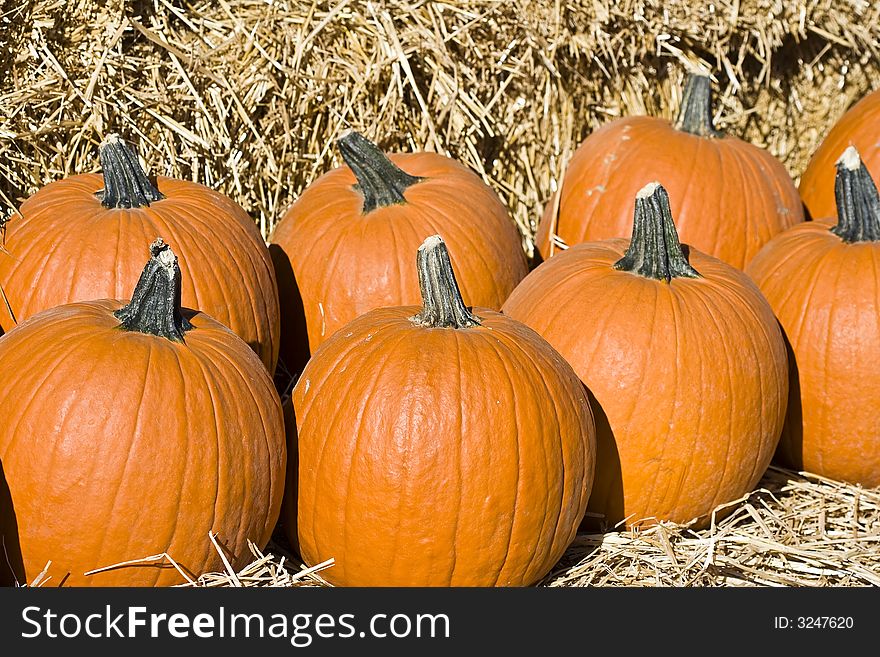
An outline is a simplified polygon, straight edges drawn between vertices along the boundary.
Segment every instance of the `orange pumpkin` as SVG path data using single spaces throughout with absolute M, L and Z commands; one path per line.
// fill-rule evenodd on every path
M 208 535 L 215 532 L 234 568 L 244 566 L 251 558 L 247 540 L 265 546 L 278 517 L 283 492 L 286 451 L 280 399 L 264 366 L 246 343 L 215 319 L 180 307 L 181 274 L 175 255 L 158 239 L 129 302 L 102 300 L 61 305 L 34 315 L 0 338 L 0 357 L 7 372 L 15 372 L 15 384 L 0 389 L 0 457 L 13 512 L 2 515 L 4 544 L 21 558 L 13 566 L 19 583 L 31 582 L 48 563 L 49 585 L 98 586 L 171 585 L 184 580 L 167 559 L 138 563 L 88 575 L 91 570 L 165 553 L 193 575 L 225 568 Z
M 849 146 L 854 146 L 868 169 L 875 172 L 880 171 L 880 89 L 868 94 L 846 111 L 833 126 L 814 152 L 800 180 L 799 191 L 805 205 L 811 217 L 816 218 L 834 217 L 837 210 L 835 195 L 835 164 L 841 153 Z
M 286 523 L 288 531 L 297 525 L 300 554 L 311 565 L 333 557 L 336 564 L 321 574 L 333 584 L 361 586 L 512 586 L 532 584 L 548 573 L 572 540 L 585 509 L 593 475 L 595 434 L 589 404 L 579 379 L 558 353 L 528 327 L 487 308 L 465 308 L 454 277 L 444 242 L 434 235 L 418 250 L 418 271 L 424 305 L 375 309 L 353 320 L 317 349 L 292 392 L 299 443 L 298 519 Z
M 616 119 L 593 133 L 578 147 L 565 173 L 557 212 L 554 198 L 548 204 L 538 227 L 536 243 L 543 260 L 560 251 L 559 240 L 566 245 L 629 236 L 634 208 L 633 199 L 645 180 L 662 178 L 670 196 L 679 234 L 686 243 L 741 269 L 771 237 L 805 218 L 796 187 L 782 164 L 766 151 L 732 136 L 720 135 L 712 124 L 711 91 L 709 77 L 691 74 L 685 88 L 682 107 L 675 123 L 659 118 L 641 116 Z
M 769 464 L 782 429 L 787 391 L 786 353 L 783 338 L 769 305 L 745 273 L 695 249 L 681 246 L 672 219 L 667 193 L 661 185 L 652 182 L 636 195 L 632 240 L 616 239 L 578 244 L 540 265 L 523 280 L 504 305 L 503 312 L 535 329 L 564 356 L 590 391 L 597 428 L 598 453 L 596 475 L 588 510 L 603 515 L 609 527 L 625 520 L 627 525 L 660 520 L 701 522 L 719 505 L 737 498 L 753 488 Z
M 0 326 L 5 330 L 47 308 L 75 301 L 125 297 L 139 280 L 142 244 L 159 234 L 167 236 L 175 245 L 184 267 L 182 298 L 185 306 L 198 308 L 232 329 L 258 353 L 269 371 L 274 372 L 280 341 L 280 323 L 277 290 L 270 255 L 256 225 L 243 209 L 227 197 L 200 184 L 164 177 L 148 178 L 132 148 L 117 135 L 110 135 L 98 149 L 104 174 L 81 174 L 51 183 L 26 200 L 7 224 L 4 252 L 0 253 L 0 284 L 8 299 L 12 317 L 0 302 Z
M 270 237 L 282 302 L 282 357 L 290 371 L 299 372 L 311 352 L 345 323 L 374 308 L 418 303 L 419 288 L 416 275 L 409 263 L 413 253 L 427 236 L 440 232 L 451 247 L 464 299 L 470 304 L 498 309 L 516 284 L 527 274 L 527 264 L 518 230 L 497 195 L 477 175 L 453 159 L 434 153 L 395 154 L 388 157 L 361 135 L 352 131 L 337 142 L 346 165 L 329 172 L 310 185 L 279 222 Z
M 778 462 L 790 467 L 869 487 L 880 486 L 880 301 L 880 200 L 876 187 L 855 148 L 849 146 L 838 161 L 836 178 L 837 220 L 826 217 L 794 227 L 770 241 L 748 267 L 747 273 L 755 280 L 773 308 L 785 332 L 794 357 L 787 420 L 777 454 Z

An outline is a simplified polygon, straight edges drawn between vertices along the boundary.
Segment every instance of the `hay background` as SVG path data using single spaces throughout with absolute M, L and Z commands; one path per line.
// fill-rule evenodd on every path
M 617 116 L 646 113 L 670 117 L 678 107 L 682 77 L 690 65 L 715 72 L 717 126 L 771 150 L 797 180 L 816 144 L 848 106 L 868 91 L 880 87 L 880 4 L 861 0 L 718 0 L 698 3 L 685 0 L 463 0 L 456 2 L 335 0 L 331 2 L 247 0 L 188 1 L 0 0 L 0 207 L 5 217 L 42 185 L 72 173 L 98 170 L 96 146 L 111 131 L 137 142 L 150 172 L 196 180 L 226 192 L 252 215 L 265 237 L 306 185 L 338 162 L 332 139 L 353 127 L 388 149 L 426 149 L 447 153 L 473 167 L 507 201 L 529 253 L 536 222 L 575 147 L 592 129 Z M 807 585 L 880 585 L 880 493 L 771 467 L 759 487 L 718 524 L 700 532 L 665 524 L 646 531 L 580 535 L 544 585 Z M 308 572 L 275 541 L 242 572 L 204 574 L 193 585 L 321 585 L 320 571 Z
M 97 170 L 96 145 L 113 130 L 138 142 L 151 172 L 197 180 L 229 194 L 254 216 L 265 236 L 306 185 L 338 162 L 332 140 L 349 127 L 358 129 L 387 149 L 427 149 L 447 153 L 473 166 L 507 201 L 529 252 L 536 221 L 574 148 L 589 131 L 618 115 L 647 113 L 669 117 L 678 106 L 685 67 L 700 64 L 716 74 L 718 126 L 771 150 L 797 179 L 818 140 L 853 101 L 880 83 L 880 4 L 861 0 L 717 0 L 708 3 L 685 0 L 537 0 L 383 1 L 153 0 L 3 0 L 0 39 L 0 202 L 8 214 L 41 185 L 70 173 Z

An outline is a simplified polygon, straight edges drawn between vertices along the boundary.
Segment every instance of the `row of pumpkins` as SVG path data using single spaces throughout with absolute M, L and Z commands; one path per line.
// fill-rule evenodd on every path
M 335 559 L 323 576 L 338 585 L 530 585 L 548 574 L 588 513 L 603 517 L 609 528 L 663 520 L 705 522 L 714 509 L 752 490 L 775 454 L 783 464 L 871 487 L 880 483 L 880 202 L 866 165 L 880 173 L 880 91 L 854 105 L 817 150 L 798 190 L 780 163 L 765 151 L 713 129 L 709 78 L 690 75 L 676 123 L 644 116 L 619 119 L 592 133 L 579 148 L 537 231 L 538 265 L 529 273 L 519 234 L 496 194 L 465 166 L 436 153 L 386 155 L 355 131 L 336 142 L 346 164 L 315 180 L 279 222 L 267 245 L 246 213 L 229 198 L 196 183 L 146 175 L 133 148 L 114 135 L 100 145 L 101 174 L 76 175 L 50 184 L 25 201 L 7 226 L 0 275 L 4 297 L 0 357 L 6 384 L 0 390 L 0 511 L 9 581 L 83 585 L 164 585 L 223 566 L 210 533 L 234 568 L 248 562 L 247 540 L 265 546 L 278 519 L 307 565 Z M 280 350 L 284 363 L 298 378 L 286 413 L 272 380 Z

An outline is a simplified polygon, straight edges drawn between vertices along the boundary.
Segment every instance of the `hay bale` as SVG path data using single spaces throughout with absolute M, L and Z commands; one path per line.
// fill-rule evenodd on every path
M 613 117 L 644 112 L 669 117 L 678 106 L 680 82 L 687 66 L 704 65 L 715 72 L 720 101 L 716 119 L 720 127 L 770 149 L 797 179 L 817 141 L 852 101 L 879 84 L 880 5 L 866 2 L 749 0 L 694 3 L 683 0 L 595 0 L 561 3 L 548 0 L 467 0 L 410 4 L 401 0 L 312 2 L 247 0 L 195 1 L 181 9 L 168 2 L 14 1 L 3 4 L 23 7 L 17 31 L 0 44 L 15 54 L 0 60 L 0 200 L 9 212 L 40 186 L 65 174 L 97 169 L 96 148 L 102 137 L 115 130 L 141 141 L 142 153 L 154 172 L 197 180 L 229 194 L 253 215 L 265 236 L 306 185 L 338 161 L 332 140 L 347 128 L 359 129 L 388 149 L 427 149 L 448 153 L 475 168 L 508 202 L 529 251 L 537 217 L 577 143 L 593 129 Z

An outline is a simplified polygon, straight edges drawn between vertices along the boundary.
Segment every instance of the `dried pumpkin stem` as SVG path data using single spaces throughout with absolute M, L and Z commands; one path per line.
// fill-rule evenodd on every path
M 422 311 L 411 319 L 414 323 L 421 326 L 437 328 L 446 327 L 461 329 L 479 325 L 481 321 L 465 306 L 453 272 L 447 247 L 438 234 L 426 239 L 418 249 L 417 258 L 417 266 L 423 306 Z
M 110 134 L 99 147 L 99 157 L 102 168 L 105 188 L 97 193 L 105 208 L 136 208 L 149 206 L 151 202 L 165 198 L 150 180 L 143 168 L 134 149 L 117 134 Z
M 128 305 L 113 313 L 120 321 L 120 329 L 155 335 L 174 341 L 184 342 L 184 332 L 193 329 L 192 325 L 181 313 L 181 273 L 177 257 L 166 243 L 160 237 L 150 245 L 150 259 L 142 272 Z
M 407 188 L 419 182 L 421 178 L 409 175 L 396 166 L 378 147 L 359 133 L 353 131 L 339 139 L 337 143 L 344 161 L 352 170 L 359 183 L 354 187 L 364 196 L 363 215 L 378 208 L 405 203 L 404 193 Z
M 683 94 L 682 104 L 674 125 L 676 129 L 695 135 L 705 137 L 718 137 L 722 134 L 715 129 L 712 116 L 712 100 L 711 81 L 708 75 L 697 73 L 690 73 L 687 78 Z
M 880 241 L 880 197 L 876 186 L 855 147 L 849 146 L 836 163 L 835 196 L 838 215 L 838 224 L 829 229 L 847 243 Z
M 613 265 L 615 269 L 631 272 L 647 278 L 670 281 L 676 277 L 696 278 L 701 276 L 690 264 L 681 246 L 671 214 L 668 193 L 658 182 L 651 182 L 636 194 L 633 231 L 630 245 L 624 256 Z

